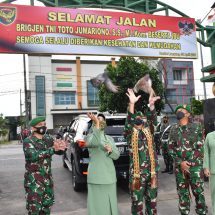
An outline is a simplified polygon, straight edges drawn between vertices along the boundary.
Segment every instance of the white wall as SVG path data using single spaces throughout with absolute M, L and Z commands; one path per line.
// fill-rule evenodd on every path
M 48 129 L 53 129 L 53 116 L 51 113 L 51 109 L 55 109 L 55 111 L 65 109 L 65 110 L 69 109 L 72 111 L 76 109 L 76 113 L 78 108 L 77 93 L 76 96 L 76 105 L 54 105 L 54 91 L 73 91 L 77 92 L 77 70 L 75 61 L 68 60 L 68 64 L 65 60 L 54 62 L 52 64 L 52 60 L 51 56 L 29 56 L 29 89 L 31 92 L 31 106 L 32 118 L 36 117 L 36 104 L 35 81 L 35 76 L 40 75 L 45 77 L 45 87 L 46 92 L 45 96 L 46 104 L 46 120 Z M 106 68 L 107 64 L 111 62 L 111 57 L 109 61 L 99 63 L 95 59 L 95 64 L 91 63 L 87 63 L 86 60 L 82 62 L 81 58 L 81 73 L 82 95 L 82 109 L 92 109 L 92 107 L 88 107 L 87 102 L 87 81 L 101 73 L 103 73 L 105 68 Z M 66 75 L 71 74 L 71 79 L 68 79 L 68 83 L 70 80 L 72 83 L 72 87 L 57 87 L 56 84 L 57 82 L 62 81 L 63 83 L 63 77 L 61 81 L 59 75 Z M 72 72 L 56 72 L 57 67 L 71 68 Z M 60 112 L 63 113 L 63 111 Z
M 52 91 L 53 93 L 52 86 L 52 73 L 51 60 L 51 56 L 29 56 L 29 89 L 31 92 L 31 106 L 32 118 L 36 117 L 36 96 L 35 89 L 36 91 L 35 84 L 35 76 L 42 75 L 40 76 L 45 76 L 45 87 L 46 95 L 45 93 L 46 109 L 46 119 L 47 127 L 51 129 L 53 128 L 53 117 L 50 112 L 52 108 L 52 102 L 53 98 Z

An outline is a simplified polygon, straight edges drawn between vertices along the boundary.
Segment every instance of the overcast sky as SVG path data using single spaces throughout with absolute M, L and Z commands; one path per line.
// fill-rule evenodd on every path
M 0 74 L 0 113 L 3 113 L 4 116 L 18 116 L 20 113 L 20 89 L 22 92 L 21 96 L 22 98 L 22 103 L 24 103 L 24 95 L 23 93 L 24 89 L 23 66 L 23 55 L 13 54 L 0 54 L 0 63 L 1 67 Z M 214 0 L 160 0 L 163 2 L 170 5 L 189 16 L 196 19 L 202 19 L 206 16 L 214 2 Z M 196 95 L 202 97 L 203 95 L 203 84 L 198 80 L 202 77 L 201 68 L 201 62 L 200 57 L 196 60 L 193 60 L 194 64 L 194 73 L 195 83 Z M 211 61 L 210 50 L 207 48 L 203 48 L 203 56 L 204 66 L 210 65 Z M 206 85 L 208 97 L 212 97 L 211 83 Z M 18 0 L 17 3 L 22 4 L 29 4 L 31 0 Z M 74 59 L 74 56 L 62 56 L 59 58 Z M 206 18 L 202 25 L 208 25 Z M 42 5 L 42 3 L 36 1 L 36 5 Z M 82 57 L 83 60 L 87 57 Z M 212 10 L 210 14 L 214 13 Z M 173 16 L 176 14 L 169 14 Z M 98 57 L 95 58 L 98 59 Z M 24 104 L 23 107 L 24 110 Z

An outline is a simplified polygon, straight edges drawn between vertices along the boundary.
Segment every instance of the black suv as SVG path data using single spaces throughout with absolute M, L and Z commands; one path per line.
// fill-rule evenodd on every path
M 77 143 L 84 140 L 85 137 L 88 133 L 92 125 L 92 121 L 85 115 L 79 115 L 72 121 L 64 134 L 63 138 L 69 142 L 68 150 L 63 154 L 63 163 L 64 167 L 69 169 L 72 173 L 72 177 L 73 187 L 76 192 L 82 190 L 87 181 L 87 171 L 89 160 L 88 148 L 80 148 Z M 126 142 L 123 136 L 123 131 L 125 123 L 126 116 L 125 114 L 121 115 L 109 115 L 105 114 L 107 125 L 105 132 L 108 135 L 112 136 L 120 153 L 119 159 L 114 161 L 115 166 L 117 175 L 118 178 L 122 177 L 126 179 L 128 176 L 129 162 L 128 147 Z

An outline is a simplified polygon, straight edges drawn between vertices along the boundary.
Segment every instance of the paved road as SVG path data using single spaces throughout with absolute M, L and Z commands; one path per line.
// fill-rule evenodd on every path
M 24 159 L 21 145 L 15 144 L 3 146 L 0 145 L 0 215 L 23 215 L 27 214 L 25 210 L 25 204 L 23 184 L 24 166 Z M 56 202 L 52 210 L 52 215 L 87 215 L 86 209 L 87 191 L 79 193 L 74 192 L 72 188 L 71 177 L 71 173 L 62 167 L 61 156 L 54 156 L 53 163 L 53 174 L 55 185 L 55 196 Z M 175 188 L 175 179 L 173 175 L 163 174 L 159 174 L 159 184 L 158 207 L 158 215 L 179 215 L 177 207 L 178 201 Z M 130 201 L 126 184 L 122 182 L 118 186 L 118 199 L 120 215 L 130 215 Z M 206 197 L 209 208 L 209 215 L 211 215 L 211 204 L 208 187 L 208 182 L 205 186 Z M 194 201 L 193 201 L 190 214 L 194 215 Z M 162 168 L 163 164 L 161 157 L 159 159 Z

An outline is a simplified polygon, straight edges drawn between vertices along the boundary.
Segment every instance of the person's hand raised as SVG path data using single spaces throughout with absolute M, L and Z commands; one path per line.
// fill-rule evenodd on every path
M 97 116 L 96 116 L 92 113 L 87 113 L 87 115 L 95 124 L 96 128 L 99 128 L 99 120 L 98 120 Z
M 126 95 L 128 96 L 130 104 L 134 104 L 138 101 L 141 96 L 142 95 L 137 96 L 135 95 L 133 89 L 128 88 L 127 91 Z

